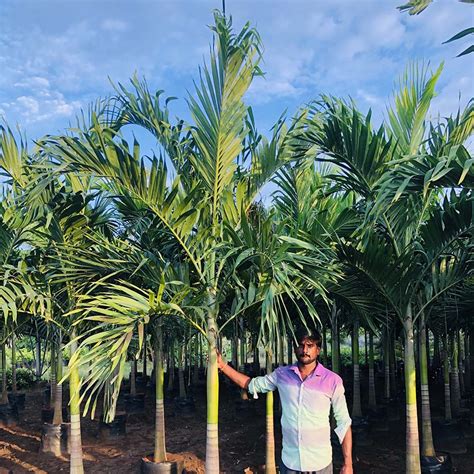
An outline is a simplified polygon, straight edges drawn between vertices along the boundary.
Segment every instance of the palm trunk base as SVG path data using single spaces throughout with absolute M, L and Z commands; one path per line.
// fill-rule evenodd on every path
M 143 474 L 181 474 L 184 469 L 184 461 L 178 461 L 170 462 L 172 461 L 156 462 L 153 461 L 153 454 L 141 459 L 141 465 L 140 472 Z
M 219 474 L 219 458 L 218 435 L 218 423 L 207 423 L 206 450 L 206 468 L 205 472 L 211 474 Z
M 51 453 L 57 457 L 70 453 L 70 423 L 64 423 L 60 425 L 44 423 L 46 424 L 43 424 L 40 449 L 44 453 Z

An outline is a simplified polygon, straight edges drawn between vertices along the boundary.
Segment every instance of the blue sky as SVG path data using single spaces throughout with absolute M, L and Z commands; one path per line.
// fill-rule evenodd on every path
M 207 26 L 212 23 L 212 10 L 221 6 L 221 0 L 155 1 L 83 0 L 0 0 L 0 113 L 11 126 L 20 125 L 30 139 L 62 130 L 91 100 L 113 93 L 108 78 L 125 83 L 134 72 L 146 77 L 151 89 L 164 89 L 167 94 L 181 98 L 171 110 L 184 117 L 186 90 L 192 90 L 192 81 L 208 52 L 211 34 Z M 246 101 L 253 106 L 260 131 L 266 133 L 284 109 L 293 112 L 301 105 L 322 93 L 353 97 L 363 109 L 373 108 L 377 120 L 381 118 L 399 77 L 411 60 L 430 61 L 434 69 L 444 59 L 445 65 L 431 113 L 444 115 L 455 112 L 460 102 L 463 106 L 474 93 L 474 55 L 455 58 L 468 41 L 442 45 L 443 41 L 473 23 L 474 7 L 454 0 L 439 0 L 417 17 L 399 13 L 396 8 L 403 0 L 227 0 L 227 13 L 232 15 L 237 28 L 248 20 L 259 29 L 265 47 L 263 68 L 267 77 L 254 81 Z

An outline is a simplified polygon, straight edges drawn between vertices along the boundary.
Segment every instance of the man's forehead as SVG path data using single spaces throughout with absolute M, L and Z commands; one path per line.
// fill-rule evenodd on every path
M 308 335 L 300 337 L 297 341 L 299 344 L 308 343 L 312 343 L 312 344 L 316 343 L 315 339 L 312 337 Z

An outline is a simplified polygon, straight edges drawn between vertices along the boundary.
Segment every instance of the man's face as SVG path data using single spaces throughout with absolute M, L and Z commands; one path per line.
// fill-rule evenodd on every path
M 298 362 L 304 365 L 307 365 L 315 362 L 320 352 L 320 348 L 316 344 L 315 340 L 308 338 L 304 338 L 299 341 L 296 347 L 295 352 Z

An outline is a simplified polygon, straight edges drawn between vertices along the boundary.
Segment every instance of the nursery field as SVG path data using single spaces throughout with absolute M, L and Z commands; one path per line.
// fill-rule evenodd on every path
M 265 454 L 265 400 L 262 396 L 258 400 L 241 402 L 238 390 L 224 382 L 221 387 L 220 432 L 222 472 L 233 473 L 264 473 L 263 464 Z M 154 401 L 149 388 L 146 392 L 144 413 L 128 415 L 125 434 L 106 436 L 99 429 L 99 420 L 82 419 L 84 466 L 86 473 L 127 473 L 139 471 L 141 458 L 151 453 L 153 446 L 153 436 Z M 27 392 L 25 409 L 21 410 L 19 423 L 15 426 L 0 428 L 0 473 L 24 473 L 28 472 L 45 473 L 67 472 L 69 468 L 68 454 L 57 457 L 39 451 L 42 427 L 41 408 L 45 406 L 45 384 Z M 204 383 L 200 382 L 193 389 L 194 409 L 179 408 L 176 403 L 179 393 L 168 394 L 165 401 L 168 460 L 183 460 L 185 473 L 205 473 L 205 396 Z M 364 436 L 363 446 L 359 446 L 355 434 L 355 472 L 368 474 L 401 473 L 404 469 L 404 405 L 392 403 L 389 421 L 383 428 L 380 418 L 374 419 L 369 416 L 368 436 Z M 454 471 L 461 474 L 474 473 L 474 425 L 462 420 L 459 425 L 462 436 L 458 446 L 466 448 L 466 453 L 452 455 Z M 279 413 L 275 413 L 276 452 L 280 453 L 281 441 Z M 336 445 L 334 450 L 336 470 L 343 460 Z M 434 408 L 434 419 L 441 418 Z M 363 403 L 367 402 L 363 391 Z M 384 404 L 379 410 L 383 412 Z M 439 401 L 435 398 L 435 406 Z
M 85 105 L 68 128 L 29 140 L 5 121 L 0 121 L 0 472 L 134 473 L 157 474 L 244 472 L 278 473 L 281 449 L 285 464 L 298 472 L 321 472 L 333 459 L 337 473 L 474 473 L 474 177 L 474 98 L 454 101 L 445 84 L 462 84 L 468 77 L 452 81 L 452 62 L 407 62 L 386 105 L 374 99 L 374 112 L 349 97 L 318 90 L 292 110 L 272 116 L 262 131 L 257 115 L 264 102 L 256 101 L 264 70 L 264 40 L 251 22 L 234 24 L 222 1 L 222 11 L 214 9 L 210 46 L 193 82 L 178 99 L 138 73 L 111 77 L 109 94 Z M 417 14 L 429 7 L 431 0 L 411 0 L 399 10 Z M 21 95 L 16 102 L 36 116 L 41 112 L 33 99 Z M 34 77 L 14 85 L 50 87 L 48 79 Z M 108 19 L 101 26 L 125 34 L 128 25 Z M 380 26 L 367 42 L 367 48 L 392 27 Z M 64 110 L 60 97 L 41 90 L 41 95 Z M 455 42 L 473 33 L 471 26 L 452 37 Z M 439 104 L 451 105 L 449 111 L 438 111 Z M 249 401 L 247 391 L 261 397 Z M 472 45 L 458 56 L 474 52 Z M 304 74 L 301 83 L 313 83 Z

